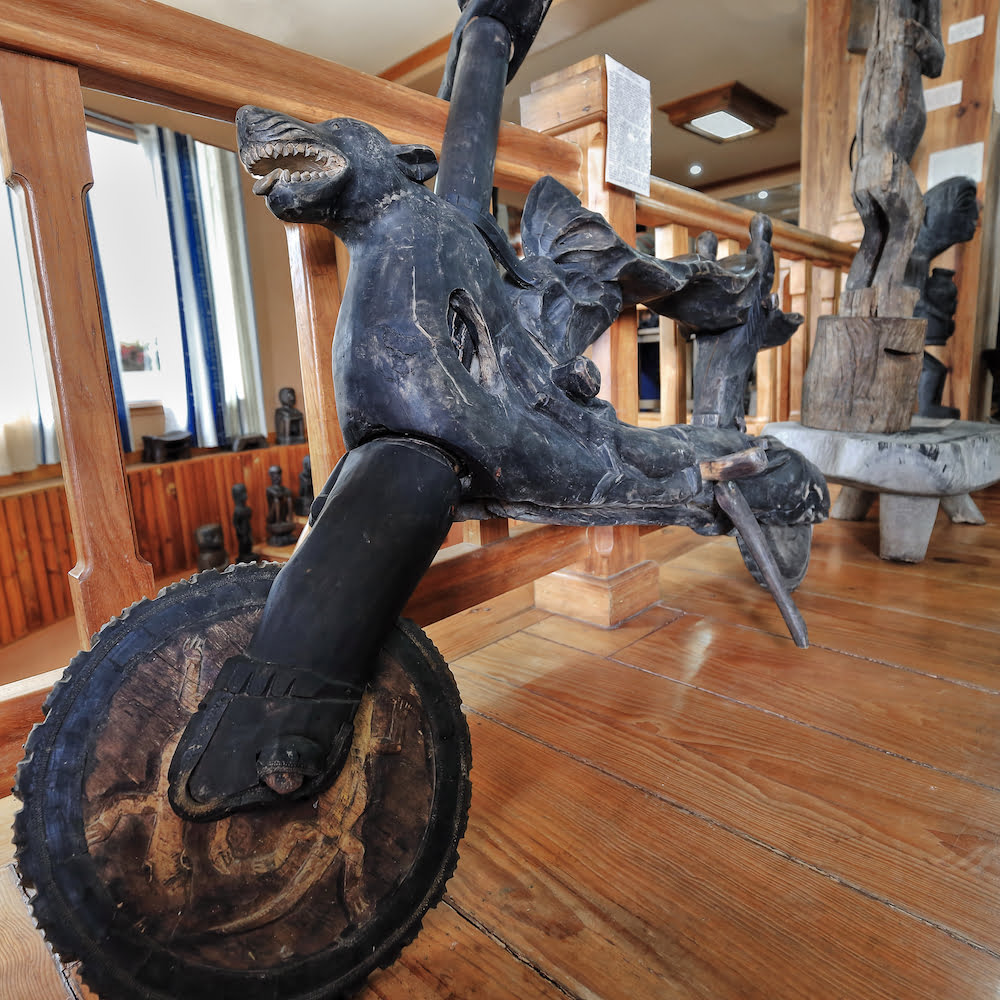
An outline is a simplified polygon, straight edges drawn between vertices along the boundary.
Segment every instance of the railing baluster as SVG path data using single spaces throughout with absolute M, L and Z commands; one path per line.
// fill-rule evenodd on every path
M 660 421 L 664 424 L 686 423 L 688 418 L 687 404 L 688 394 L 688 343 L 681 335 L 676 321 L 661 317 L 659 323 Z M 688 252 L 690 236 L 687 227 L 675 224 L 658 226 L 655 231 L 655 253 L 658 258 L 671 258 Z

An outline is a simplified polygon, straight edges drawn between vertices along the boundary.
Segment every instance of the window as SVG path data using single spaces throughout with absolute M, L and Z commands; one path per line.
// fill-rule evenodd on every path
M 212 447 L 240 434 L 266 434 L 258 349 L 238 161 L 234 154 L 160 127 L 116 128 L 128 137 L 88 132 L 94 184 L 87 198 L 96 269 L 104 314 L 123 440 L 127 447 L 137 447 L 129 429 L 128 404 L 162 403 L 166 430 L 189 430 L 196 445 Z M 31 322 L 35 309 L 25 310 L 22 290 L 32 287 L 24 268 L 30 260 L 16 234 L 7 202 L 0 204 L 0 284 L 5 345 L 12 344 L 0 377 L 0 475 L 58 460 L 41 334 Z
M 107 315 L 126 404 L 155 400 L 163 403 L 167 430 L 187 429 L 187 395 L 181 322 L 168 220 L 149 159 L 138 143 L 89 131 L 88 136 L 94 180 L 89 199 Z

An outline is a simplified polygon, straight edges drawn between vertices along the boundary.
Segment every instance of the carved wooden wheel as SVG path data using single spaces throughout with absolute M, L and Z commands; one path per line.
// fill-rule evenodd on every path
M 790 592 L 795 590 L 801 583 L 807 572 L 810 559 L 813 524 L 777 525 L 765 525 L 760 526 L 766 540 L 774 557 L 786 586 Z M 737 531 L 736 537 L 741 555 L 747 568 L 755 580 L 764 588 L 768 589 L 766 581 L 756 560 Z
M 278 569 L 274 564 L 206 572 L 132 608 L 103 628 L 92 650 L 76 656 L 47 702 L 46 722 L 32 730 L 15 788 L 24 805 L 15 822 L 18 865 L 24 885 L 34 889 L 33 908 L 38 923 L 60 956 L 81 961 L 83 979 L 107 1000 L 164 1000 L 239 997 L 243 1000 L 311 1000 L 340 997 L 373 970 L 388 964 L 417 933 L 424 913 L 438 901 L 454 868 L 469 804 L 470 739 L 453 678 L 433 644 L 417 626 L 400 620 L 383 647 L 376 674 L 358 710 L 349 761 L 333 786 L 316 799 L 204 823 L 185 822 L 172 811 L 166 796 L 167 768 L 181 731 L 226 657 L 245 649 Z

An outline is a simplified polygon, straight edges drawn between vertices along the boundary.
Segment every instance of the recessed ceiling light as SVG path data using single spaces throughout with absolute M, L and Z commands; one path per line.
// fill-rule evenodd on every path
M 722 110 L 694 118 L 685 125 L 688 129 L 718 140 L 725 141 L 753 133 L 755 130 L 754 126 L 727 111 Z
M 761 200 L 766 200 L 769 196 L 769 192 L 766 190 L 760 190 L 757 195 L 757 198 Z
M 719 143 L 741 139 L 772 128 L 778 117 L 787 111 L 736 81 L 716 88 L 659 106 L 669 117 L 673 124 Z
M 696 162 L 694 162 L 689 165 L 688 171 L 690 175 L 695 176 L 700 175 L 703 171 L 703 164 Z

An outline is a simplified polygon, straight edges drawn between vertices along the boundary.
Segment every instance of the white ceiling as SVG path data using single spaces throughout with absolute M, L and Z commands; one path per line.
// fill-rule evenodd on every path
M 796 163 L 799 158 L 804 31 L 806 0 L 725 0 L 645 0 L 624 13 L 529 56 L 507 92 L 503 115 L 517 122 L 519 96 L 526 92 L 531 81 L 595 54 L 606 53 L 651 81 L 653 108 L 653 174 L 697 187 Z M 170 0 L 171 5 L 318 56 L 376 74 L 451 32 L 458 13 L 457 0 L 364 0 L 358 4 L 332 0 Z M 736 79 L 788 110 L 772 132 L 721 146 L 673 127 L 656 106 Z M 695 159 L 706 166 L 697 182 L 688 175 L 687 166 Z M 588 0 L 559 0 L 565 9 L 578 3 L 582 11 Z M 437 85 L 429 81 L 421 88 L 433 91 Z

